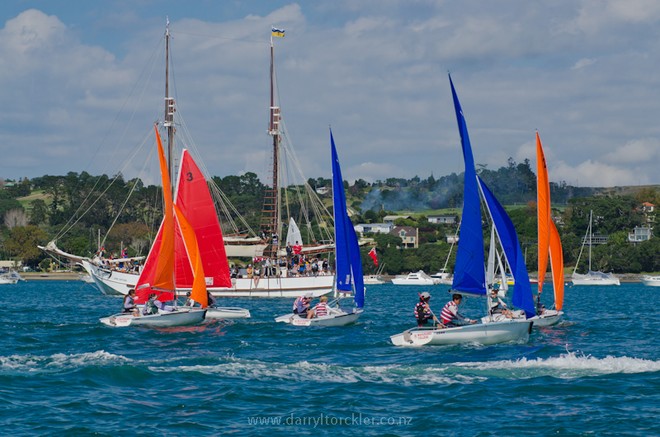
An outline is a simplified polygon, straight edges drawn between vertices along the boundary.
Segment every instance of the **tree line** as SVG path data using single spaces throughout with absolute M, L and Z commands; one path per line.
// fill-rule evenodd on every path
M 37 266 L 47 256 L 35 247 L 56 238 L 59 247 L 68 252 L 90 256 L 98 249 L 98 235 L 104 236 L 106 249 L 118 253 L 121 247 L 127 247 L 130 255 L 146 255 L 161 219 L 161 191 L 159 186 L 146 185 L 139 179 L 124 179 L 121 174 L 112 177 L 71 172 L 63 176 L 46 176 L 0 184 L 0 258 L 20 260 L 24 265 Z M 607 244 L 593 246 L 594 269 L 618 272 L 660 272 L 658 237 L 637 245 L 628 242 L 628 232 L 656 218 L 644 214 L 640 207 L 644 201 L 660 205 L 659 187 L 638 188 L 627 193 L 612 193 L 603 189 L 574 187 L 562 183 L 550 183 L 554 212 L 564 247 L 564 256 L 567 267 L 575 262 L 588 224 L 589 211 L 594 210 L 594 232 L 609 236 Z M 380 222 L 385 215 L 406 211 L 453 208 L 451 214 L 457 214 L 461 207 L 463 184 L 462 175 L 453 174 L 437 178 L 390 178 L 370 183 L 360 179 L 352 183 L 344 182 L 354 224 Z M 520 164 L 510 159 L 507 164 L 496 171 L 481 167 L 478 172 L 504 205 L 514 205 L 507 209 L 518 231 L 530 272 L 536 270 L 536 179 L 527 160 Z M 412 213 L 413 217 L 397 223 L 419 228 L 420 244 L 418 249 L 399 249 L 401 242 L 395 235 L 372 235 L 385 272 L 395 274 L 422 269 L 431 272 L 442 268 L 451 250 L 445 238 L 456 233 L 455 226 L 431 224 L 422 213 Z M 238 176 L 212 177 L 212 188 L 217 187 L 251 229 L 258 229 L 266 187 L 253 172 Z M 332 182 L 324 177 L 306 181 L 313 189 L 330 188 Z M 374 267 L 364 248 L 365 271 L 373 273 Z M 224 230 L 231 219 L 220 217 Z M 449 269 L 453 267 L 455 251 L 449 257 Z M 329 203 L 331 196 L 329 192 L 320 196 Z M 488 224 L 484 223 L 485 236 L 489 237 Z

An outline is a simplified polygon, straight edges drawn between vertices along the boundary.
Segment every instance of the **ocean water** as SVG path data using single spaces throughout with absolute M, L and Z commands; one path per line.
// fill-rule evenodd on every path
M 390 344 L 389 336 L 414 326 L 412 311 L 419 291 L 431 290 L 431 306 L 437 313 L 449 298 L 445 285 L 423 288 L 386 285 L 368 286 L 365 314 L 356 325 L 333 328 L 299 328 L 273 322 L 273 317 L 289 312 L 291 299 L 225 299 L 223 304 L 250 308 L 253 318 L 234 322 L 214 322 L 192 327 L 163 329 L 107 328 L 97 320 L 118 310 L 122 299 L 103 296 L 94 287 L 80 282 L 32 282 L 0 287 L 0 424 L 5 435 L 270 435 L 432 435 L 455 436 L 550 435 L 571 436 L 660 435 L 660 325 L 658 312 L 660 289 L 629 283 L 618 287 L 567 287 L 565 300 L 566 320 L 556 327 L 534 329 L 527 344 L 473 345 L 400 348 Z M 482 301 L 467 298 L 463 311 L 469 316 L 479 316 Z

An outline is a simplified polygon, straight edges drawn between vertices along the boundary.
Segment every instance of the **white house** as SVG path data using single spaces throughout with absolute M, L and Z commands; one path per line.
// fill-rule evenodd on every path
M 363 235 L 369 233 L 388 233 L 393 229 L 394 225 L 390 223 L 373 223 L 369 224 L 359 224 L 354 226 L 355 231 Z
M 634 228 L 633 232 L 628 234 L 628 241 L 630 242 L 637 243 L 649 240 L 652 236 L 652 228 L 648 226 L 639 226 Z

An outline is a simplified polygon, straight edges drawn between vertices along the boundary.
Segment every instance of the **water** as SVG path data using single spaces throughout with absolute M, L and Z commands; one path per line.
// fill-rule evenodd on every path
M 412 310 L 420 288 L 386 285 L 368 287 L 366 312 L 357 325 L 333 328 L 299 328 L 273 322 L 273 317 L 289 312 L 290 299 L 257 300 L 227 299 L 224 303 L 251 309 L 252 319 L 233 322 L 214 322 L 194 327 L 162 329 L 107 328 L 97 318 L 111 314 L 122 305 L 120 299 L 103 296 L 91 286 L 81 282 L 25 282 L 0 288 L 2 311 L 0 319 L 0 424 L 5 433 L 16 435 L 114 435 L 127 432 L 140 435 L 320 435 L 443 435 L 447 436 L 554 435 L 660 435 L 660 361 L 658 309 L 660 289 L 630 283 L 617 287 L 568 287 L 566 293 L 566 321 L 555 327 L 534 330 L 527 344 L 407 348 L 392 347 L 389 336 L 413 326 Z M 445 286 L 431 287 L 431 305 L 437 314 L 448 298 Z M 468 299 L 463 310 L 469 316 L 478 316 L 479 300 Z

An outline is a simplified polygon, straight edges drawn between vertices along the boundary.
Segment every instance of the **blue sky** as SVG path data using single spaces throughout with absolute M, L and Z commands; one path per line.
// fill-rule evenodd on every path
M 269 138 L 267 134 L 269 38 L 271 24 L 286 29 L 286 38 L 275 41 L 278 90 L 288 136 L 307 177 L 330 176 L 328 125 L 332 125 L 345 178 L 366 180 L 461 173 L 463 165 L 447 74 L 450 70 L 467 119 L 476 162 L 494 169 L 506 164 L 509 157 L 519 162 L 529 158 L 534 169 L 534 132 L 540 130 L 552 181 L 584 186 L 660 184 L 660 3 L 652 0 L 462 1 L 390 0 L 247 1 L 175 0 L 37 1 L 6 0 L 0 3 L 0 118 L 0 178 L 13 178 L 81 172 L 142 176 L 142 159 L 132 154 L 148 141 L 152 122 L 162 118 L 163 79 L 162 46 L 166 15 L 170 20 L 174 66 L 173 90 L 183 122 L 179 129 L 183 143 L 195 151 L 210 175 L 222 176 L 253 171 L 264 177 L 269 165 Z

